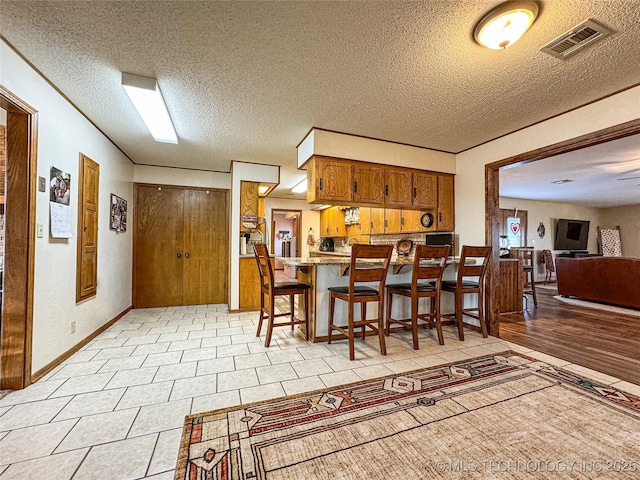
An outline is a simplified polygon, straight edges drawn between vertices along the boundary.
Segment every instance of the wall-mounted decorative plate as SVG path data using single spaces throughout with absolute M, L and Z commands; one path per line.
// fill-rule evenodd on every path
M 412 249 L 413 243 L 411 240 L 407 239 L 402 239 L 397 242 L 396 246 L 397 254 L 400 255 L 408 255 Z

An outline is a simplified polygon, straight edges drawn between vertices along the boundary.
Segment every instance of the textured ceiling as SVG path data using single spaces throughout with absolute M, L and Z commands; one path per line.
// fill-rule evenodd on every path
M 524 198 L 536 200 L 557 201 L 595 207 L 612 207 L 626 205 L 640 204 L 640 135 L 632 136 L 530 163 L 513 168 L 500 171 L 500 194 L 507 197 Z M 572 182 L 560 184 L 552 184 L 558 180 L 572 180 Z
M 227 171 L 232 160 L 283 165 L 281 190 L 290 188 L 304 175 L 296 170 L 296 146 L 312 126 L 454 152 L 460 151 L 636 84 L 640 78 L 640 11 L 637 0 L 567 0 L 543 1 L 537 22 L 519 42 L 505 51 L 491 51 L 472 42 L 472 29 L 477 20 L 498 2 L 485 0 L 401 2 L 397 1 L 196 2 L 184 1 L 2 1 L 1 34 L 108 135 L 135 163 Z M 152 140 L 119 84 L 121 71 L 157 78 L 179 136 L 179 145 L 158 144 Z M 537 49 L 589 17 L 596 19 L 615 33 L 565 61 L 540 53 Z

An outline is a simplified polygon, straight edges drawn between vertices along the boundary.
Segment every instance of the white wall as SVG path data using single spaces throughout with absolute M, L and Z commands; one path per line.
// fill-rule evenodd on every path
M 140 165 L 134 166 L 134 183 L 143 183 L 169 185 L 176 185 L 194 187 L 224 189 L 229 190 L 231 187 L 231 174 L 223 172 L 216 172 L 175 168 Z
M 598 249 L 597 242 L 597 226 L 601 224 L 601 209 L 572 204 L 520 199 L 505 197 L 500 197 L 500 208 L 511 209 L 516 208 L 527 211 L 528 225 L 526 246 L 534 246 L 536 250 L 548 249 L 554 251 L 555 225 L 558 219 L 589 220 L 590 224 L 588 243 L 588 249 L 590 253 L 597 253 Z M 540 239 L 537 233 L 537 229 L 540 222 L 544 224 L 546 232 L 544 238 Z
M 600 226 L 605 227 L 611 227 L 620 226 L 621 242 L 623 256 L 630 257 L 640 258 L 640 204 L 637 205 L 632 205 L 619 207 L 600 209 L 601 221 Z
M 555 257 L 554 244 L 556 223 L 559 218 L 591 221 L 588 240 L 588 249 L 590 253 L 598 253 L 597 238 L 597 226 L 601 224 L 601 209 L 572 204 L 520 199 L 507 197 L 499 197 L 500 208 L 509 209 L 517 208 L 522 211 L 527 211 L 527 219 L 528 223 L 526 245 L 535 247 L 535 250 L 551 250 Z M 535 268 L 538 279 L 544 279 L 544 266 L 536 262 Z M 545 227 L 545 235 L 541 240 L 536 231 L 541 221 Z
M 456 155 L 455 203 L 456 215 L 456 233 L 460 235 L 460 244 L 474 244 L 481 245 L 485 243 L 485 165 L 500 160 L 546 146 L 640 118 L 640 86 L 639 86 L 519 131 Z
M 318 129 L 314 129 L 310 133 L 298 147 L 298 167 L 301 167 L 312 154 L 329 156 L 396 166 L 401 166 L 448 173 L 456 173 L 456 158 L 455 154 L 375 139 L 361 137 Z
M 279 183 L 280 168 L 278 166 L 249 163 L 234 161 L 231 168 L 231 201 L 230 258 L 230 274 L 229 278 L 230 292 L 229 310 L 237 310 L 239 307 L 239 264 L 240 242 L 240 182 L 244 181 L 268 183 Z M 268 224 L 270 227 L 271 218 Z
M 51 165 L 71 174 L 71 191 L 70 208 L 73 239 L 49 239 L 49 192 L 38 192 L 36 199 L 36 222 L 44 224 L 45 238 L 35 238 L 35 262 L 32 372 L 36 372 L 67 351 L 131 305 L 132 263 L 132 193 L 133 165 L 117 148 L 3 42 L 0 42 L 0 84 L 38 111 L 38 153 L 37 175 L 49 179 Z M 78 304 L 75 301 L 79 152 L 100 164 L 99 198 L 98 263 L 97 295 Z M 109 229 L 110 197 L 111 192 L 129 201 L 128 232 L 117 234 Z M 72 335 L 70 323 L 76 321 L 76 333 Z

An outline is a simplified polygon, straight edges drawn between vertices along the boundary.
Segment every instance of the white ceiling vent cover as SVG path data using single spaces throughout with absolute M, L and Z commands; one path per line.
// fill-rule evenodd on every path
M 590 19 L 585 21 L 541 48 L 540 50 L 555 57 L 563 59 L 572 55 L 594 41 L 609 35 L 611 31 Z

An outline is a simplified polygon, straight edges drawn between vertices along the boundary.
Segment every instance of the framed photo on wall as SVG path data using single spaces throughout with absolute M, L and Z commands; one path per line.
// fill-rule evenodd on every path
M 111 204 L 110 225 L 110 229 L 114 230 L 117 232 L 126 232 L 127 220 L 127 201 L 116 195 L 111 194 Z

